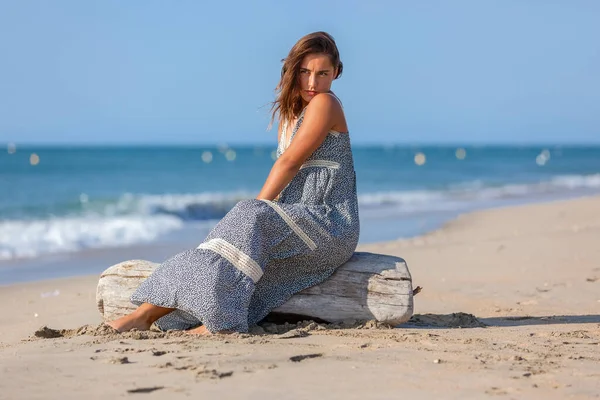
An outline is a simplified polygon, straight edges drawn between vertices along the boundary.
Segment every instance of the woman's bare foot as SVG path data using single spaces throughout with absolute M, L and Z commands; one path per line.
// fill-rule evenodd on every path
M 206 336 L 214 334 L 208 330 L 205 325 L 202 325 L 200 326 L 186 331 L 187 334 L 193 335 L 197 335 Z
M 201 325 L 201 326 L 185 331 L 188 334 L 193 335 L 197 335 L 206 336 L 213 335 L 214 333 L 209 331 L 205 326 L 206 325 Z M 224 330 L 215 333 L 219 334 L 231 334 L 235 332 Z
M 106 323 L 108 325 L 120 332 L 129 331 L 133 329 L 142 330 L 149 330 L 152 324 L 161 317 L 166 315 L 175 309 L 171 308 L 166 308 L 147 303 L 142 303 L 135 311 L 128 315 Z
M 112 321 L 105 323 L 110 326 L 119 332 L 124 332 L 129 331 L 133 329 L 142 330 L 149 330 L 151 324 L 146 319 L 133 313 L 125 316 Z

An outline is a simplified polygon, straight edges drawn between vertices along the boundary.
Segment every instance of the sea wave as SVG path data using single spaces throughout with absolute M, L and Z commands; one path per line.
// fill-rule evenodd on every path
M 47 218 L 6 219 L 0 222 L 0 260 L 37 257 L 41 255 L 66 252 L 73 252 L 95 248 L 121 247 L 135 244 L 151 242 L 168 233 L 182 228 L 186 222 L 196 221 L 213 222 L 221 218 L 239 201 L 251 197 L 249 193 L 242 192 L 232 193 L 202 193 L 194 194 L 136 195 L 127 193 L 112 201 L 104 199 L 92 200 L 87 198 L 77 207 L 70 207 L 68 214 L 60 216 L 55 214 Z
M 192 222 L 215 221 L 221 218 L 240 200 L 254 197 L 253 193 L 243 192 L 226 193 L 167 194 L 161 195 L 135 194 L 125 194 L 114 200 L 96 200 L 84 198 L 79 207 L 62 216 L 56 215 L 47 218 L 9 219 L 0 220 L 0 260 L 37 257 L 47 254 L 63 252 L 74 252 L 92 248 L 118 247 L 153 241 Z M 600 189 L 600 174 L 588 175 L 559 175 L 543 182 L 496 185 L 492 185 L 479 180 L 450 185 L 443 189 L 427 190 L 386 191 L 359 194 L 359 205 L 361 209 L 380 208 L 393 208 L 396 213 L 404 214 L 423 212 L 453 210 L 466 210 L 500 202 L 507 199 L 524 199 L 549 195 L 563 195 L 577 193 L 597 193 Z
M 140 195 L 125 194 L 114 203 L 106 205 L 102 211 L 103 215 L 135 214 L 144 215 L 166 215 L 175 217 L 184 221 L 202 221 L 218 219 L 222 218 L 235 204 L 241 200 L 254 197 L 251 193 L 245 192 L 235 192 L 231 193 L 208 193 L 186 194 Z
M 359 196 L 359 205 L 366 208 L 385 206 L 394 207 L 399 211 L 408 213 L 412 212 L 453 210 L 465 208 L 474 203 L 496 202 L 504 200 L 535 197 L 542 197 L 546 195 L 557 195 L 575 193 L 597 192 L 600 188 L 600 173 L 591 175 L 564 175 L 556 176 L 546 181 L 531 183 L 492 185 L 479 180 L 450 185 L 446 188 L 435 190 L 389 191 L 364 194 Z
M 45 220 L 23 221 L 8 221 L 0 222 L 0 260 L 5 260 L 21 258 L 30 258 L 53 253 L 72 252 L 95 248 L 118 247 L 153 241 L 163 234 L 181 228 L 183 223 L 179 218 L 166 216 L 157 216 L 150 218 L 142 216 L 125 216 L 112 218 L 78 217 L 54 218 Z

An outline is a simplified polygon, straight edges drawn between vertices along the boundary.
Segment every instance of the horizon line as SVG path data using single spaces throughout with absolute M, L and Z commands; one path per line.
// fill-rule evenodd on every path
M 254 142 L 172 142 L 167 143 L 159 142 L 146 142 L 142 143 L 130 142 L 119 143 L 117 142 L 93 143 L 79 142 L 60 142 L 56 143 L 46 142 L 26 142 L 22 143 L 11 141 L 0 142 L 0 148 L 16 147 L 14 148 L 44 147 L 48 148 L 57 147 L 89 148 L 118 147 L 145 147 L 150 148 L 163 147 L 168 148 L 191 147 L 252 147 L 256 146 L 267 147 L 277 147 L 277 142 L 264 142 L 260 141 Z M 421 146 L 452 147 L 512 147 L 535 146 L 548 146 L 555 147 L 560 146 L 571 147 L 600 147 L 600 141 L 595 142 L 589 141 L 579 141 L 563 142 L 555 141 L 541 142 L 537 141 L 525 142 L 509 142 L 499 141 L 477 142 L 452 141 L 426 142 L 412 142 L 408 141 L 390 142 L 370 142 L 354 141 L 352 147 L 417 147 Z

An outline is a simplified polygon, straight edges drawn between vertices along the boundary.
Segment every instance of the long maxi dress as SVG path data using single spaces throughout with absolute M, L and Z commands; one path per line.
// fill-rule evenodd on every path
M 349 134 L 330 131 L 323 142 L 304 163 L 299 171 L 275 201 L 251 199 L 238 202 L 211 231 L 205 240 L 198 247 L 180 253 L 162 263 L 148 279 L 144 281 L 131 297 L 133 304 L 151 303 L 158 306 L 177 309 L 158 320 L 155 324 L 162 330 L 187 329 L 203 323 L 211 333 L 223 330 L 243 332 L 261 320 L 273 309 L 283 304 L 295 293 L 322 282 L 351 257 L 358 243 L 359 224 L 355 174 Z M 304 110 L 296 123 L 288 140 L 285 124 L 277 150 L 278 157 L 286 150 L 303 121 Z

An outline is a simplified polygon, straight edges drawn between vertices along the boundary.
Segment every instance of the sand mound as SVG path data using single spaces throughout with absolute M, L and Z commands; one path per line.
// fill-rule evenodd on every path
M 144 339 L 150 339 L 166 337 L 167 333 L 154 330 L 144 331 L 139 331 L 135 330 L 128 332 L 120 333 L 113 328 L 103 323 L 96 326 L 92 325 L 86 325 L 73 329 L 55 329 L 44 326 L 34 332 L 34 337 L 47 339 L 50 338 L 66 338 L 85 335 L 92 336 L 99 336 L 111 338 L 127 338 L 143 340 Z
M 444 328 L 466 328 L 485 327 L 486 325 L 475 317 L 475 315 L 459 312 L 445 315 L 437 314 L 419 314 L 413 315 L 406 325 L 414 325 L 427 327 Z
M 269 322 L 263 323 L 251 328 L 249 334 L 233 334 L 232 336 L 246 337 L 252 335 L 278 335 L 282 338 L 295 337 L 302 337 L 308 335 L 308 332 L 345 329 L 393 329 L 390 325 L 373 320 L 369 321 L 360 321 L 350 320 L 342 322 L 329 324 L 316 322 L 311 320 L 307 320 L 296 323 L 289 323 L 277 324 Z M 48 339 L 55 338 L 67 338 L 86 335 L 91 336 L 100 336 L 106 339 L 124 339 L 122 338 L 141 340 L 183 336 L 187 336 L 186 331 L 172 331 L 164 332 L 153 329 L 146 331 L 139 331 L 135 330 L 128 332 L 120 333 L 104 323 L 97 325 L 86 325 L 73 329 L 55 329 L 44 326 L 34 332 L 34 338 Z

